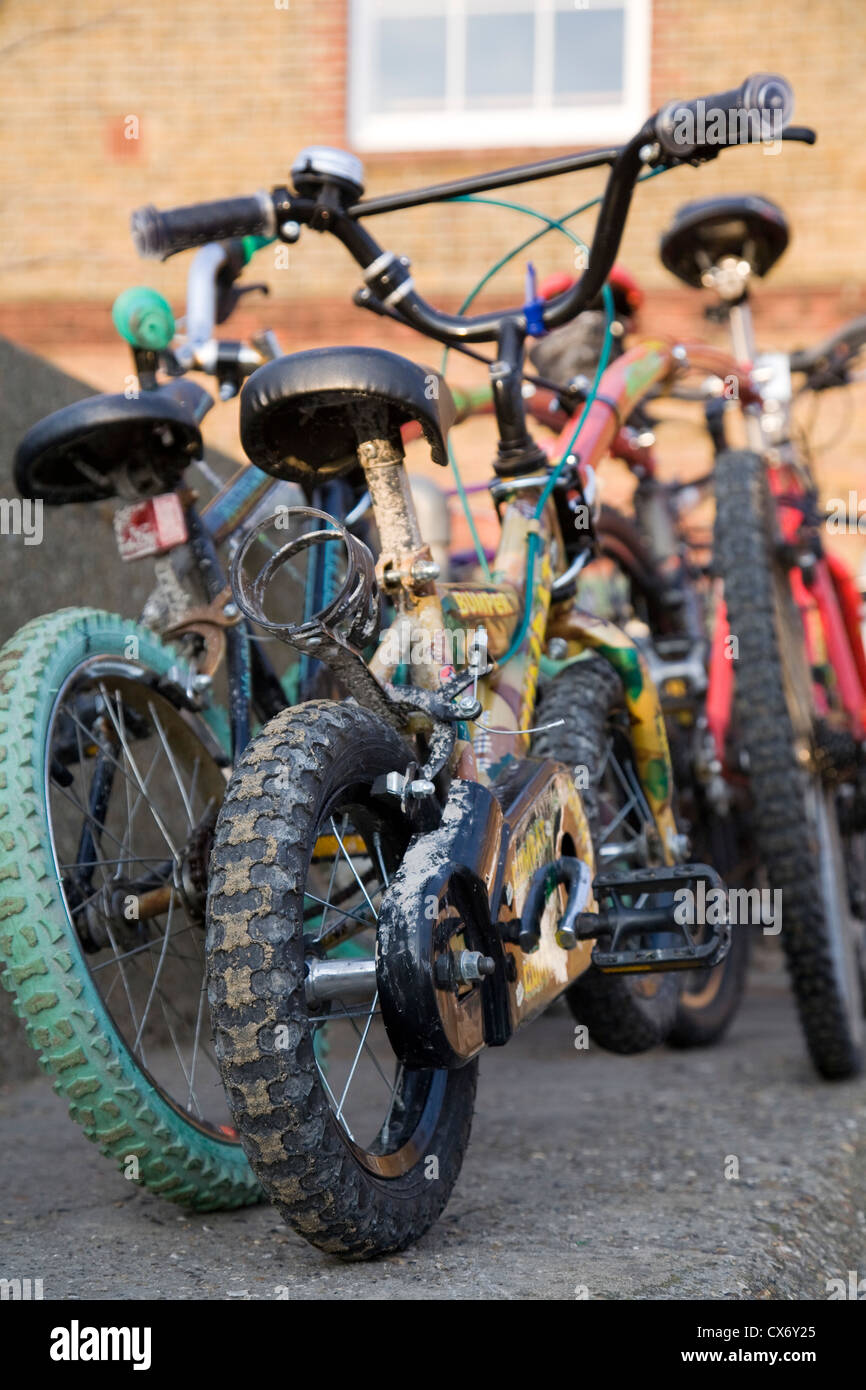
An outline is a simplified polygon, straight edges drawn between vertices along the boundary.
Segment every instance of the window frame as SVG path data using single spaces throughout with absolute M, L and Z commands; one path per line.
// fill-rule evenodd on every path
M 370 88 L 373 78 L 372 17 L 376 0 L 349 0 L 347 122 L 351 146 L 363 152 L 377 153 L 547 146 L 575 147 L 626 140 L 637 129 L 648 113 L 650 88 L 651 0 L 612 0 L 610 5 L 575 4 L 575 10 L 621 6 L 625 11 L 623 67 L 624 101 L 615 104 L 557 105 L 550 104 L 525 107 L 471 108 L 457 103 L 465 93 L 455 86 L 455 68 L 461 77 L 460 44 L 454 42 L 455 25 L 451 23 L 446 41 L 446 79 L 449 89 L 447 110 L 378 113 L 371 109 Z M 539 22 L 551 24 L 557 8 L 553 0 L 526 0 Z M 459 18 L 466 15 L 466 0 L 440 0 L 443 12 Z

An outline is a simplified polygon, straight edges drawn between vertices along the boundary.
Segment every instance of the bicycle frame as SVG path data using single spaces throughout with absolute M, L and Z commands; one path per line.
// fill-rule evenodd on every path
M 528 753 L 541 655 L 551 636 L 566 640 L 569 662 L 588 650 L 600 651 L 622 678 L 641 788 L 652 813 L 664 863 L 674 864 L 681 844 L 671 806 L 674 779 L 659 697 L 639 648 L 620 627 L 581 610 L 572 600 L 554 601 L 553 583 L 566 551 L 556 508 L 551 498 L 541 518 L 534 516 L 546 474 L 496 481 L 497 499 L 507 499 L 502 519 L 502 530 L 489 584 L 437 584 L 430 595 L 408 601 L 400 617 L 431 633 L 444 633 L 482 618 L 488 629 L 488 653 L 495 661 L 510 651 L 507 661 L 478 683 L 482 712 L 471 732 L 464 725 L 457 753 L 458 774 L 493 783 L 512 759 Z M 584 479 L 606 457 L 620 433 L 621 424 L 650 393 L 692 369 L 735 378 L 745 402 L 756 398 L 752 385 L 728 355 L 700 344 L 683 345 L 651 338 L 630 349 L 604 372 L 598 392 L 574 445 Z M 521 610 L 527 579 L 527 543 L 534 532 L 543 543 L 528 614 Z M 400 552 L 397 568 L 408 569 L 417 553 L 417 539 L 410 518 L 402 519 L 403 535 L 391 544 Z M 411 666 L 413 683 L 432 688 L 430 662 L 425 650 Z M 398 663 L 377 658 L 370 667 L 380 680 L 393 679 Z M 574 434 L 571 421 L 549 448 L 550 456 L 559 458 Z M 384 633 L 379 651 L 395 648 L 393 628 Z M 523 635 L 511 651 L 519 625 Z

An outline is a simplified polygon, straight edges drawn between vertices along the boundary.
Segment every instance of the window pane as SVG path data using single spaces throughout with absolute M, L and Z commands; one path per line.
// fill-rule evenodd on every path
M 532 99 L 535 31 L 535 21 L 533 13 L 511 13 L 467 16 L 466 51 L 466 99 L 469 106 L 527 104 Z
M 555 17 L 554 97 L 556 104 L 597 102 L 602 103 L 622 101 L 623 97 L 624 10 L 620 8 L 558 12 Z
M 417 108 L 438 109 L 444 105 L 446 85 L 446 45 L 445 18 L 435 17 L 420 18 L 388 18 L 377 22 L 374 43 L 375 60 L 372 102 L 376 111 L 387 112 Z

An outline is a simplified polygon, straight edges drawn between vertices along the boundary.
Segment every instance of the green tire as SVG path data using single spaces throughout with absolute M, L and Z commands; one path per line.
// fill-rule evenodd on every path
M 84 661 L 95 656 L 128 658 L 130 637 L 138 640 L 138 665 L 164 678 L 179 656 L 145 628 L 108 613 L 72 607 L 37 619 L 24 626 L 0 651 L 0 974 L 42 1066 L 89 1139 L 129 1177 L 165 1199 L 202 1211 L 239 1207 L 260 1200 L 260 1190 L 238 1141 L 199 1124 L 172 1105 L 133 1056 L 103 1002 L 70 917 L 54 863 L 45 792 L 45 755 L 52 710 L 65 680 Z M 204 717 L 224 749 L 227 737 L 224 712 L 215 709 Z

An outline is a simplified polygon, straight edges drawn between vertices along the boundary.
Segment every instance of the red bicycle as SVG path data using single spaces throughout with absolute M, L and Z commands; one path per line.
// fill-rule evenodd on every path
M 714 631 L 706 714 L 718 757 L 732 772 L 747 771 L 759 853 L 771 890 L 779 895 L 782 911 L 781 937 L 808 1047 L 818 1071 L 829 1079 L 859 1073 L 864 1062 L 864 999 L 866 995 L 866 766 L 866 659 L 859 627 L 860 598 L 853 575 L 823 544 L 824 521 L 807 451 L 792 427 L 792 372 L 805 375 L 804 389 L 819 390 L 847 383 L 852 362 L 866 340 L 866 321 L 859 319 L 813 352 L 758 354 L 755 345 L 749 298 L 750 277 L 766 275 L 787 247 L 788 227 L 782 210 L 761 197 L 741 195 L 694 202 L 681 209 L 661 241 L 661 255 L 668 268 L 688 285 L 716 290 L 730 326 L 733 351 L 755 392 L 744 410 L 749 449 L 729 449 L 724 432 L 725 391 L 714 415 L 716 517 L 713 555 L 724 593 Z

